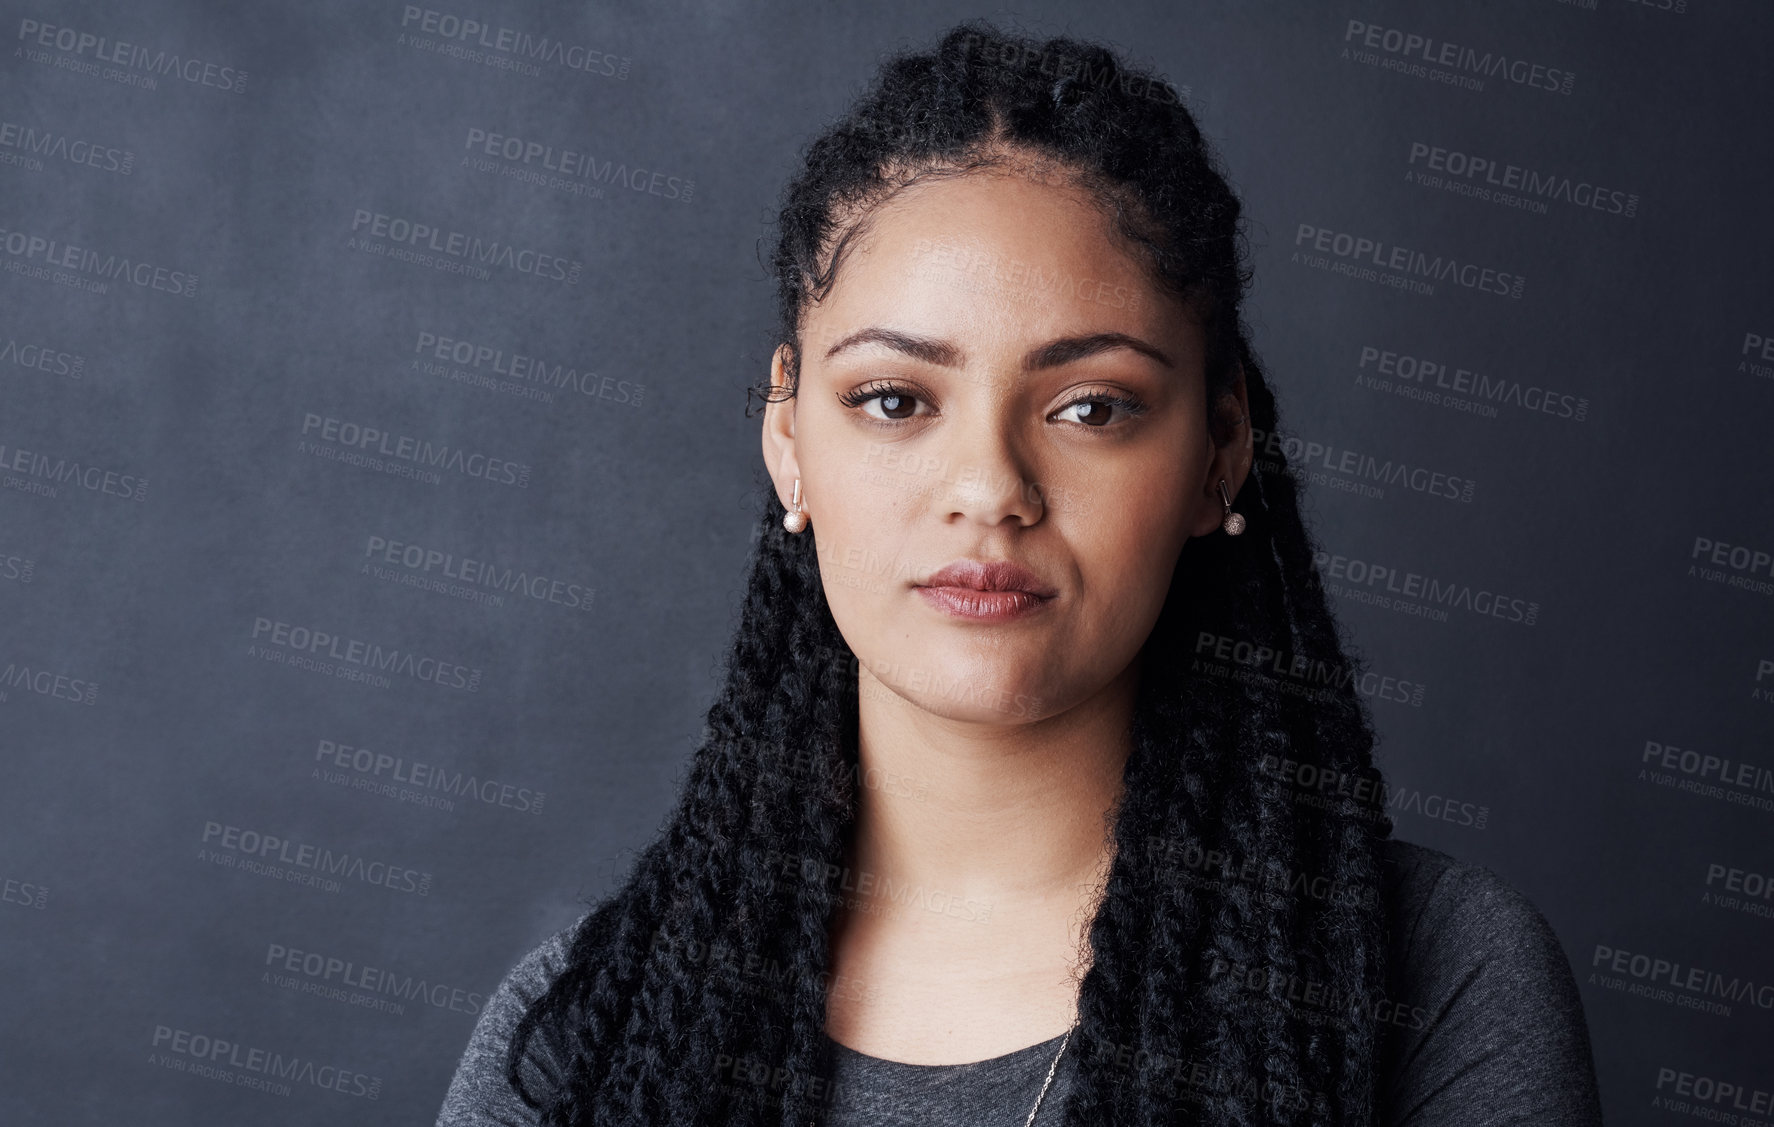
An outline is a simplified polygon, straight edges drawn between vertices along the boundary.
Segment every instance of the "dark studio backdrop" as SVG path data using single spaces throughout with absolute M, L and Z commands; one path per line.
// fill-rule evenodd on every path
M 889 49 L 924 45 L 962 16 L 1111 42 L 1174 81 L 1216 142 L 1253 221 L 1255 341 L 1281 397 L 1286 430 L 1271 440 L 1306 462 L 1325 579 L 1362 655 L 1398 834 L 1496 869 L 1549 916 L 1581 984 L 1610 1123 L 1774 1120 L 1774 499 L 1774 260 L 1769 215 L 1774 9 L 1748 0 L 1047 4 L 992 10 L 928 4 L 5 2 L 0 108 L 0 1122 L 429 1124 L 483 1001 L 510 964 L 616 883 L 666 812 L 717 682 L 765 478 L 743 388 L 766 375 L 773 288 L 761 265 L 778 192 L 806 139 L 844 107 Z M 1203 667 L 1303 691 L 1306 677 L 1234 639 L 1206 641 Z

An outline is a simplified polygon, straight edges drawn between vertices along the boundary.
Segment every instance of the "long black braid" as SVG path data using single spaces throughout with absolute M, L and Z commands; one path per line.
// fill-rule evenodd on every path
M 1376 1032 L 1385 974 L 1379 856 L 1392 825 L 1380 805 L 1370 717 L 1318 574 L 1286 455 L 1271 452 L 1257 462 L 1236 498 L 1247 532 L 1192 539 L 1181 553 L 1166 604 L 1146 645 L 1124 794 L 1111 815 L 1115 854 L 1089 933 L 1089 965 L 1080 986 L 1076 1079 L 1065 1106 L 1065 1124 L 1362 1124 L 1373 1117 Z M 548 1125 L 819 1124 L 829 1097 L 829 1047 L 823 1035 L 827 993 L 857 986 L 830 978 L 829 933 L 857 799 L 857 662 L 835 626 L 822 590 L 815 537 L 784 533 L 782 504 L 767 490 L 745 600 L 720 691 L 671 818 L 622 886 L 587 915 L 574 934 L 566 969 L 527 1011 L 511 1045 L 507 1074 Z M 1209 406 L 1220 403 L 1241 369 L 1255 433 L 1276 433 L 1276 405 L 1248 341 L 1240 307 L 1250 279 L 1237 201 L 1189 112 L 1167 82 L 1123 64 L 1109 49 L 1064 37 L 1035 42 L 971 21 L 948 31 L 933 52 L 897 55 L 847 115 L 812 143 L 784 196 L 774 265 L 792 389 L 804 307 L 833 284 L 846 242 L 871 208 L 917 175 L 955 175 L 1017 155 L 1038 157 L 1078 178 L 1150 262 L 1157 284 L 1187 301 L 1206 332 Z

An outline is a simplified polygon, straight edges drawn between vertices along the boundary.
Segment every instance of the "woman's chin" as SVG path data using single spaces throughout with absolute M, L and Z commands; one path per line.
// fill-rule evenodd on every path
M 946 720 L 987 725 L 1013 726 L 1035 722 L 1050 714 L 1048 694 L 1044 692 L 1041 679 L 1008 671 L 982 670 L 978 663 L 962 663 L 950 670 L 937 663 L 913 669 L 897 669 L 877 663 L 870 668 L 874 675 L 858 680 L 859 696 L 890 705 L 908 705 Z

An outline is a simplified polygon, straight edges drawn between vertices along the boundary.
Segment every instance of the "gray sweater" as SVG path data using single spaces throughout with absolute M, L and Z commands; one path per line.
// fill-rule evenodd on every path
M 1589 1039 L 1573 974 L 1557 937 L 1532 903 L 1492 872 L 1420 845 L 1394 840 L 1387 845 L 1384 888 L 1390 921 L 1389 982 L 1378 1050 L 1378 1123 L 1385 1127 L 1488 1127 L 1530 1123 L 1540 1127 L 1599 1127 L 1601 1120 Z M 877 1059 L 835 1043 L 827 1127 L 877 1127 L 918 1124 L 963 1127 L 1022 1127 L 1062 1042 L 1059 1037 L 984 1061 L 951 1065 L 916 1065 Z M 438 1127 L 526 1127 L 538 1121 L 505 1080 L 503 1065 L 510 1034 L 525 1006 L 561 971 L 571 930 L 567 928 L 524 957 L 494 992 L 480 1018 L 443 1103 Z M 1058 1124 L 1080 1047 L 1074 1038 L 1058 1068 L 1035 1123 Z

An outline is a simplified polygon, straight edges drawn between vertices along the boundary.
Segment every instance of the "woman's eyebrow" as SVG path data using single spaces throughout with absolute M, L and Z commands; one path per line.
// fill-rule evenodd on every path
M 1023 366 L 1026 371 L 1036 371 L 1059 366 L 1097 354 L 1118 349 L 1129 349 L 1145 355 L 1167 368 L 1175 366 L 1169 356 L 1157 347 L 1130 335 L 1118 332 L 1103 332 L 1083 336 L 1060 338 L 1032 350 L 1025 356 Z
M 870 327 L 850 334 L 832 345 L 825 355 L 827 359 L 848 348 L 871 343 L 880 344 L 924 362 L 946 367 L 960 367 L 964 358 L 962 351 L 952 344 L 932 338 L 918 336 L 880 327 Z
M 1117 332 L 1104 332 L 1080 336 L 1059 338 L 1032 349 L 1023 359 L 1024 371 L 1036 371 L 1064 365 L 1090 356 L 1117 349 L 1129 349 L 1147 356 L 1167 368 L 1175 366 L 1170 357 L 1160 349 L 1136 337 Z M 879 327 L 870 327 L 850 334 L 836 342 L 824 355 L 828 359 L 845 349 L 866 344 L 879 344 L 924 362 L 946 367 L 960 367 L 964 361 L 964 352 L 949 342 Z

